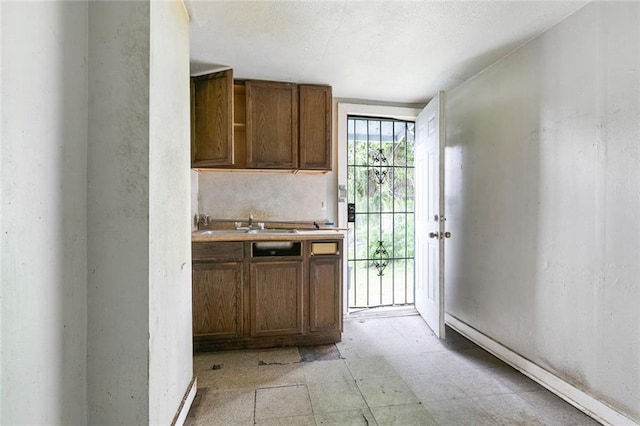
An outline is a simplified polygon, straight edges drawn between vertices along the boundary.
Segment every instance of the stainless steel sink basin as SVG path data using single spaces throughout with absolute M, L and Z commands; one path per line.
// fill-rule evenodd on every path
M 289 234 L 296 233 L 297 231 L 293 229 L 253 229 L 248 231 L 249 234 Z
M 217 235 L 236 234 L 245 234 L 249 231 L 245 230 L 237 230 L 233 229 L 235 230 L 201 230 L 195 231 L 196 234 L 203 235 Z

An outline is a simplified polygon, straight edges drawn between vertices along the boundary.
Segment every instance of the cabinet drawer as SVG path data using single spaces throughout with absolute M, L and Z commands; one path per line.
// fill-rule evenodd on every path
M 200 242 L 196 243 L 192 243 L 192 257 L 194 262 L 203 261 L 216 261 L 241 260 L 244 256 L 244 244 L 241 242 Z
M 339 255 L 339 246 L 338 242 L 311 242 L 311 255 Z

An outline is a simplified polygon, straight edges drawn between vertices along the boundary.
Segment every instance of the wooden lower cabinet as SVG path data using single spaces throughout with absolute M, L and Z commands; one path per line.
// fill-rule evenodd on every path
M 342 328 L 342 259 L 340 253 L 342 241 L 329 242 L 329 247 L 336 247 L 333 252 L 319 251 L 312 255 L 313 247 L 312 242 L 304 241 L 299 255 L 252 257 L 252 242 L 217 242 L 193 244 L 193 321 L 194 351 L 199 352 L 225 349 L 256 348 L 301 345 L 326 344 L 340 341 Z M 326 243 L 322 242 L 320 246 L 326 249 Z
M 192 300 L 193 318 L 193 336 L 200 336 L 204 335 L 214 338 L 234 338 L 241 337 L 243 333 L 243 266 L 241 262 L 231 262 L 229 263 L 213 263 L 193 264 L 192 274 L 193 290 Z
M 250 271 L 251 291 L 251 336 L 269 336 L 295 334 L 301 334 L 303 330 L 303 290 L 302 261 L 292 261 L 252 262 Z
M 341 258 L 338 256 L 312 256 L 309 261 L 309 332 L 334 331 L 341 331 L 342 327 L 342 312 L 341 275 Z

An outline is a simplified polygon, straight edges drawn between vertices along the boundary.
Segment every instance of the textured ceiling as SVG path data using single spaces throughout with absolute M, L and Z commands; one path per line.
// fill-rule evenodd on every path
M 186 0 L 191 19 L 191 73 L 196 75 L 222 68 L 234 68 L 234 77 L 296 82 L 330 84 L 333 88 L 334 97 L 404 103 L 424 103 L 438 91 L 451 89 L 471 77 L 523 43 L 557 23 L 584 5 L 586 1 L 482 1 L 376 2 L 360 1 L 284 2 L 206 1 Z

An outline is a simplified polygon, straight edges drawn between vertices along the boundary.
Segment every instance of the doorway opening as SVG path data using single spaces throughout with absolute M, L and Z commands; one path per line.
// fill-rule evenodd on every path
M 414 301 L 414 150 L 415 122 L 388 118 L 347 115 L 347 183 L 346 187 L 348 211 L 347 263 L 348 309 L 353 310 L 387 306 L 413 305 Z

